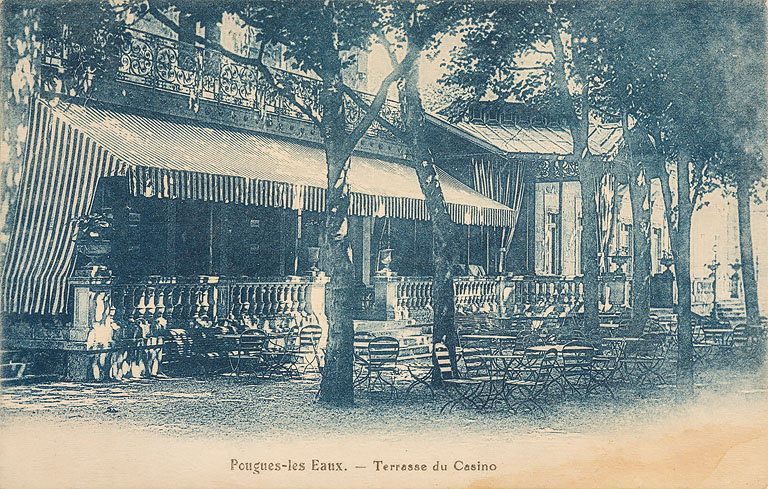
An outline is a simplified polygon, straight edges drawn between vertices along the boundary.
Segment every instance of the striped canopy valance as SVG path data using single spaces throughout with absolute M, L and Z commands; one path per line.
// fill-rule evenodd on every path
M 72 239 L 72 218 L 91 212 L 100 177 L 125 176 L 132 194 L 152 198 L 193 199 L 316 211 L 325 211 L 326 168 L 324 151 L 319 148 L 260 135 L 69 104 L 52 107 L 38 99 L 32 105 L 23 174 L 13 228 L 3 273 L 2 310 L 8 312 L 51 314 L 65 312 L 67 305 L 67 279 L 73 270 L 76 252 Z M 353 155 L 348 178 L 351 200 L 349 214 L 411 219 L 428 219 L 426 208 L 414 168 L 402 163 Z M 515 214 L 512 209 L 479 194 L 439 169 L 439 176 L 452 219 L 461 225 L 513 226 Z

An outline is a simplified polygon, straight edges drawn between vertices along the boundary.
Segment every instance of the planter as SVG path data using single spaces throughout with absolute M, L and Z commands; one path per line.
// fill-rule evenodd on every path
M 388 275 L 392 272 L 389 267 L 392 261 L 392 255 L 393 249 L 383 249 L 379 251 L 380 270 L 378 270 L 378 274 L 384 275 Z
M 90 267 L 100 267 L 104 265 L 104 259 L 111 251 L 111 244 L 109 240 L 100 239 L 102 240 L 90 240 L 79 242 L 77 244 L 77 250 L 89 258 L 90 262 L 85 266 Z

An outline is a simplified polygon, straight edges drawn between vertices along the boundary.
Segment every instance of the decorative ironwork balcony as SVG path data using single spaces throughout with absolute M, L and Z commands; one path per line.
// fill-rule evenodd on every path
M 236 61 L 216 51 L 140 31 L 129 29 L 130 40 L 124 46 L 114 78 L 117 82 L 151 88 L 156 90 L 189 96 L 191 102 L 208 101 L 253 110 L 256 119 L 272 114 L 307 121 L 311 120 L 269 83 L 256 67 Z M 321 116 L 323 111 L 319 101 L 321 85 L 320 80 L 284 70 L 271 69 L 273 76 L 277 81 L 290 89 L 304 106 Z M 56 69 L 49 71 L 48 77 L 58 77 L 60 87 L 64 82 L 60 72 L 68 55 L 78 48 L 65 40 L 47 40 L 43 47 L 42 65 Z M 346 94 L 344 100 L 347 126 L 350 131 L 367 111 Z M 380 116 L 396 127 L 403 127 L 399 102 L 387 101 L 381 110 Z M 368 136 L 395 139 L 392 134 L 375 121 L 367 131 Z M 362 100 L 369 103 L 373 100 L 373 95 L 357 92 Z

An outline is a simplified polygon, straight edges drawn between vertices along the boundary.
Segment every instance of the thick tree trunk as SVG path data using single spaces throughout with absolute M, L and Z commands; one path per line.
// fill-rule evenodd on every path
M 631 300 L 632 308 L 632 322 L 630 332 L 631 336 L 638 336 L 642 333 L 650 311 L 650 282 L 651 262 L 649 229 L 650 231 L 650 187 L 644 171 L 636 165 L 633 167 L 640 170 L 634 175 L 630 175 L 630 197 L 632 209 L 633 226 L 632 231 L 633 246 Z
M 753 253 L 750 207 L 750 184 L 742 179 L 737 186 L 737 198 L 740 254 L 741 260 L 741 270 L 744 293 L 744 297 L 747 319 L 747 323 L 755 326 L 759 324 L 759 308 L 757 284 L 756 280 Z
M 673 258 L 676 258 L 678 249 L 677 242 L 677 231 L 674 225 L 672 214 L 673 203 L 671 189 L 669 181 L 669 175 L 664 166 L 663 159 L 659 158 L 661 161 L 657 163 L 659 166 L 658 172 L 663 201 L 664 203 L 664 218 L 667 225 L 670 243 L 670 251 L 672 254 Z
M 596 186 L 599 175 L 596 170 L 598 166 L 590 155 L 580 160 L 579 169 L 579 176 L 582 199 L 583 228 L 582 233 L 581 247 L 583 282 L 584 312 L 584 323 L 585 333 L 591 338 L 596 338 L 599 328 L 599 312 L 598 303 L 600 290 L 599 285 L 598 229 L 597 225 L 598 217 L 596 198 Z
M 426 137 L 426 120 L 419 91 L 418 78 L 418 66 L 414 66 L 405 79 L 401 96 L 404 109 L 404 118 L 409 158 L 415 167 L 421 189 L 425 197 L 427 210 L 432 224 L 433 244 L 433 271 L 432 304 L 434 313 L 433 344 L 443 342 L 448 348 L 454 373 L 458 372 L 456 365 L 455 351 L 458 341 L 454 320 L 455 306 L 453 281 L 457 259 L 456 247 L 453 230 L 457 227 L 450 219 L 440 181 L 437 174 L 433 156 L 430 151 Z M 432 379 L 439 379 L 440 375 L 434 375 Z
M 676 267 L 678 292 L 678 314 L 677 337 L 678 342 L 677 385 L 680 395 L 693 395 L 693 350 L 691 313 L 690 240 L 691 220 L 693 205 L 690 198 L 689 159 L 678 155 L 677 164 L 678 204 L 678 226 Z
M 21 175 L 27 130 L 29 122 L 28 111 L 32 99 L 38 91 L 39 81 L 37 58 L 39 48 L 33 40 L 36 36 L 38 10 L 30 8 L 30 2 L 0 1 L 0 29 L 2 29 L 2 42 L 0 58 L 1 67 L 0 90 L 2 94 L 2 113 L 0 120 L 0 256 L 4 257 L 14 216 L 16 198 Z M 0 269 L 4 264 L 0 260 Z
M 573 142 L 573 157 L 577 159 L 579 167 L 579 177 L 582 200 L 582 232 L 581 249 L 583 282 L 584 314 L 584 328 L 587 335 L 594 340 L 598 338 L 599 324 L 599 275 L 600 267 L 598 253 L 599 248 L 598 225 L 598 214 L 596 198 L 597 192 L 597 183 L 602 175 L 601 167 L 589 152 L 588 142 L 589 134 L 589 83 L 583 83 L 579 103 L 582 117 L 577 116 L 577 105 L 570 93 L 565 61 L 566 57 L 557 19 L 552 18 L 551 35 L 554 51 L 554 66 L 553 77 L 566 114 L 566 118 Z
M 679 246 L 678 245 L 678 232 L 673 221 L 673 207 L 672 194 L 669 179 L 669 175 L 666 170 L 665 161 L 662 157 L 657 157 L 656 162 L 656 172 L 659 179 L 664 205 L 664 218 L 667 225 L 670 245 L 670 249 L 675 267 L 675 275 L 677 272 L 677 265 L 676 267 Z M 677 282 L 675 279 L 675 287 L 677 287 Z M 679 287 L 678 290 L 678 298 L 679 296 Z
M 354 271 L 348 232 L 348 212 L 350 201 L 348 178 L 350 160 L 344 145 L 346 139 L 345 120 L 341 87 L 341 70 L 339 65 L 338 76 L 327 77 L 320 96 L 324 112 L 324 135 L 328 173 L 326 197 L 326 231 L 323 249 L 324 268 L 330 276 L 326 289 L 326 314 L 329 325 L 319 398 L 321 402 L 344 407 L 353 405 L 353 347 L 354 327 L 351 315 L 353 309 L 354 285 Z

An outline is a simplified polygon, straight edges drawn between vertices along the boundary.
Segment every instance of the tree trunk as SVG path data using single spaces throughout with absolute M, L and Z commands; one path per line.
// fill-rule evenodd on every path
M 319 397 L 321 402 L 344 407 L 353 406 L 353 349 L 354 327 L 351 315 L 353 309 L 354 285 L 354 271 L 348 232 L 348 212 L 350 201 L 348 178 L 350 160 L 344 145 L 347 137 L 341 85 L 341 70 L 339 65 L 336 75 L 326 77 L 320 94 L 321 104 L 324 110 L 324 138 L 328 172 L 326 196 L 326 231 L 323 249 L 324 268 L 330 276 L 326 289 L 326 314 L 329 326 Z
M 672 218 L 673 206 L 672 195 L 669 180 L 669 175 L 666 170 L 663 158 L 659 158 L 658 167 L 658 176 L 662 193 L 662 197 L 664 204 L 664 218 L 668 229 L 670 245 L 670 251 L 674 259 L 676 258 L 678 246 L 677 245 L 677 232 Z
M 14 217 L 16 197 L 21 176 L 24 154 L 24 144 L 29 122 L 28 110 L 32 99 L 38 91 L 39 79 L 37 56 L 39 49 L 32 40 L 36 37 L 37 10 L 30 8 L 30 2 L 0 2 L 0 26 L 3 40 L 0 57 L 1 68 L 0 89 L 2 96 L 2 115 L 0 119 L 0 186 L 0 245 L 0 256 L 4 256 L 10 236 L 10 232 Z
M 739 242 L 741 262 L 741 271 L 744 290 L 744 297 L 747 320 L 748 324 L 754 326 L 759 325 L 759 309 L 758 294 L 753 255 L 752 232 L 751 226 L 750 203 L 750 184 L 742 179 L 737 183 L 737 199 L 739 234 Z
M 650 186 L 646 177 L 646 172 L 637 164 L 630 162 L 637 171 L 634 175 L 629 176 L 629 185 L 633 224 L 632 233 L 633 244 L 631 298 L 632 312 L 632 322 L 630 330 L 630 336 L 638 336 L 642 333 L 650 311 L 650 283 L 651 267 L 650 244 Z
M 418 78 L 418 65 L 415 65 L 405 78 L 401 96 L 409 157 L 415 167 L 421 189 L 425 197 L 427 210 L 432 224 L 433 242 L 433 270 L 432 305 L 434 313 L 433 343 L 444 342 L 448 349 L 454 374 L 458 373 L 456 364 L 455 351 L 458 341 L 454 320 L 455 305 L 453 281 L 457 256 L 454 235 L 455 224 L 451 221 L 436 169 L 433 155 L 430 151 L 426 137 L 426 120 L 419 91 Z M 432 379 L 439 379 L 440 375 L 434 375 Z
M 582 232 L 581 249 L 583 282 L 584 314 L 583 318 L 585 332 L 593 341 L 599 337 L 599 274 L 600 268 L 598 254 L 599 247 L 598 226 L 598 214 L 596 198 L 598 181 L 601 176 L 601 167 L 589 152 L 588 142 L 589 134 L 589 83 L 582 83 L 582 90 L 579 102 L 582 117 L 577 116 L 577 105 L 570 93 L 567 72 L 565 66 L 565 51 L 557 19 L 553 18 L 550 32 L 554 51 L 554 63 L 553 78 L 566 114 L 566 118 L 573 142 L 573 157 L 577 159 L 582 200 Z
M 597 165 L 590 155 L 579 160 L 579 176 L 582 199 L 583 228 L 582 233 L 581 247 L 583 282 L 584 312 L 584 323 L 585 333 L 591 338 L 596 338 L 599 328 L 599 312 L 598 303 L 600 290 L 599 286 L 598 227 L 597 229 L 598 215 L 596 197 L 596 184 L 598 175 L 595 169 Z
M 690 256 L 690 242 L 691 219 L 693 208 L 690 195 L 689 159 L 681 155 L 677 157 L 678 211 L 678 226 L 676 267 L 678 292 L 678 316 L 677 335 L 678 343 L 677 382 L 678 392 L 685 397 L 693 394 L 693 355 L 691 299 Z

